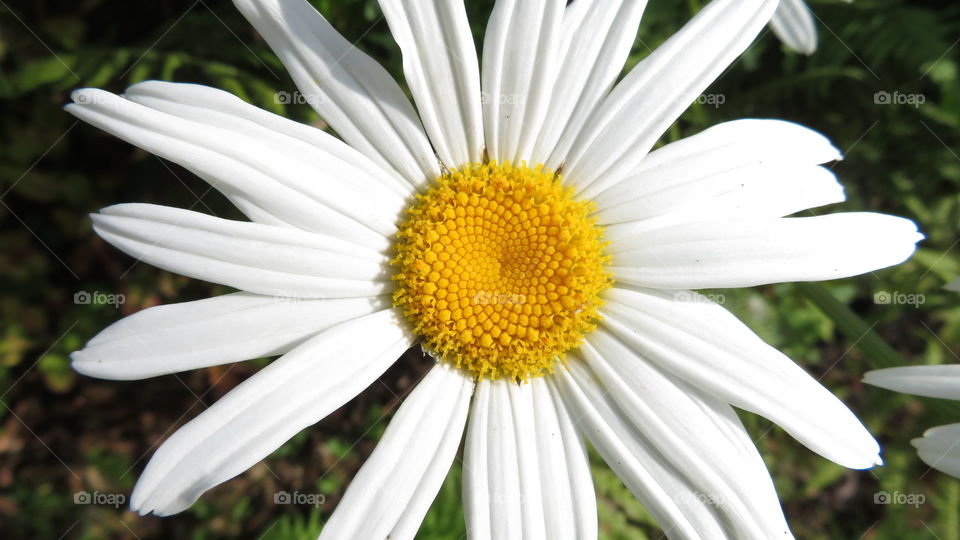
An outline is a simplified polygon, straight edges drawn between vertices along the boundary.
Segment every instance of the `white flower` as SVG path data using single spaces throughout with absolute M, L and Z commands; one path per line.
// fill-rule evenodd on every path
M 588 439 L 672 538 L 790 537 L 772 482 L 732 405 L 764 416 L 825 457 L 850 468 L 880 464 L 878 444 L 845 405 L 793 362 L 761 340 L 726 309 L 691 290 L 848 277 L 908 259 L 920 237 L 911 221 L 867 212 L 788 218 L 782 216 L 844 200 L 843 190 L 823 164 L 841 157 L 827 139 L 801 126 L 767 119 L 726 123 L 651 152 L 656 140 L 759 33 L 777 4 L 775 0 L 716 0 L 618 83 L 645 1 L 499 0 L 489 21 L 480 64 L 460 0 L 381 0 L 381 6 L 404 56 L 404 69 L 416 110 L 381 66 L 352 46 L 303 0 L 235 0 L 284 62 L 303 94 L 344 141 L 253 107 L 221 91 L 197 85 L 145 82 L 118 96 L 94 89 L 77 90 L 68 112 L 196 173 L 232 200 L 251 222 L 232 221 L 180 209 L 144 204 L 117 204 L 93 216 L 95 230 L 108 242 L 144 261 L 177 273 L 237 288 L 242 292 L 195 302 L 151 308 L 113 324 L 72 357 L 75 369 L 93 377 L 135 379 L 266 356 L 282 355 L 170 437 L 150 460 L 130 500 L 139 513 L 172 514 L 188 508 L 203 492 L 245 471 L 299 431 L 323 419 L 375 381 L 404 351 L 419 342 L 439 360 L 406 399 L 324 529 L 323 538 L 412 538 L 457 453 L 465 429 L 464 502 L 470 538 L 596 538 L 598 519 L 583 437 Z
M 960 400 L 960 365 L 941 365 L 937 366 L 909 366 L 883 369 L 866 372 L 863 381 L 869 384 L 895 391 L 927 397 Z M 917 449 L 919 457 L 929 466 L 960 479 L 960 423 L 931 428 L 927 430 L 922 438 L 916 438 L 911 442 Z
M 817 48 L 818 37 L 815 18 L 814 14 L 803 0 L 781 0 L 770 22 L 770 27 L 777 37 L 788 47 L 798 52 L 808 55 L 812 54 Z M 844 0 L 851 3 L 853 0 Z

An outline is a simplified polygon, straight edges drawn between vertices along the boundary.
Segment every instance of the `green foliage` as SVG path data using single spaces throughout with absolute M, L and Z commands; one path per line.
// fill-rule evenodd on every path
M 600 538 L 604 540 L 624 540 L 657 538 L 659 529 L 656 523 L 644 508 L 595 452 L 591 452 L 591 469 L 598 501 L 598 518 L 600 522 Z
M 302 514 L 286 514 L 271 524 L 259 537 L 264 540 L 313 540 L 317 538 L 322 528 L 323 523 L 320 510 L 310 510 L 306 515 Z
M 362 397 L 275 451 L 264 463 L 205 495 L 187 512 L 171 519 L 140 518 L 122 507 L 74 504 L 73 494 L 82 490 L 127 494 L 160 440 L 264 364 L 264 360 L 139 382 L 93 381 L 69 369 L 69 353 L 118 318 L 150 306 L 222 294 L 225 289 L 160 272 L 110 249 L 92 235 L 88 213 L 117 202 L 144 201 L 236 217 L 236 210 L 192 174 L 77 122 L 61 110 L 73 89 L 91 86 L 117 91 L 147 78 L 193 82 L 224 88 L 263 108 L 316 126 L 324 126 L 309 106 L 281 104 L 277 93 L 295 88 L 277 57 L 228 2 L 86 0 L 0 3 L 0 287 L 0 524 L 10 538 L 186 538 L 261 537 L 271 539 L 315 538 L 382 431 L 396 400 L 418 377 L 420 368 L 409 362 L 382 379 L 387 386 L 375 384 Z M 793 530 L 800 539 L 863 538 L 882 540 L 931 536 L 960 540 L 960 482 L 924 467 L 908 442 L 931 426 L 960 421 L 960 408 L 953 403 L 902 396 L 860 384 L 864 371 L 893 365 L 959 363 L 960 317 L 957 294 L 943 291 L 942 285 L 960 274 L 960 30 L 960 5 L 950 2 L 885 0 L 811 1 L 820 29 L 820 49 L 809 58 L 787 52 L 768 32 L 706 92 L 726 97 L 721 107 L 695 103 L 666 134 L 663 143 L 689 136 L 717 123 L 743 117 L 777 117 L 808 125 L 828 135 L 847 157 L 833 168 L 848 192 L 848 203 L 815 211 L 882 211 L 914 218 L 927 238 L 909 263 L 854 279 L 820 284 L 788 284 L 745 290 L 710 291 L 770 343 L 796 360 L 851 406 L 883 445 L 886 465 L 871 472 L 849 471 L 827 462 L 760 417 L 741 415 L 769 467 Z M 403 61 L 374 0 L 317 0 L 313 2 L 350 39 L 400 77 Z M 601 459 L 591 455 L 603 539 L 661 538 L 662 531 Z M 627 67 L 634 67 L 707 1 L 651 1 Z M 430 509 L 418 539 L 464 538 L 460 464 L 456 463 Z M 320 507 L 272 504 L 275 492 L 299 490 L 326 496 Z M 124 294 L 126 301 L 120 306 L 76 304 L 73 299 L 82 290 Z M 492 0 L 467 1 L 474 36 L 479 46 Z M 878 491 L 924 495 L 925 503 L 914 506 L 874 504 Z M 922 295 L 921 305 L 876 303 L 875 296 L 882 292 Z M 876 103 L 877 92 L 924 97 L 920 106 Z
M 465 538 L 466 534 L 461 494 L 462 486 L 462 469 L 457 463 L 450 471 L 446 479 L 425 518 L 416 538 L 418 540 L 441 540 Z

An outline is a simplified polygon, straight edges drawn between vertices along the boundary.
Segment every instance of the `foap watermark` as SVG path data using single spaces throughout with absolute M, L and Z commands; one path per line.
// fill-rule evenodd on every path
M 676 494 L 673 498 L 675 503 L 680 506 L 701 505 L 716 507 L 722 507 L 724 504 L 724 496 L 717 494 L 711 494 L 699 492 L 683 492 Z
M 473 303 L 477 305 L 522 305 L 527 303 L 526 295 L 520 294 L 511 294 L 481 291 L 474 295 L 473 299 Z
M 497 103 L 501 105 L 521 105 L 525 103 L 526 99 L 526 95 L 523 94 L 503 93 L 492 94 L 485 91 L 481 93 L 481 103 L 486 104 Z
M 879 291 L 874 294 L 874 303 L 880 305 L 911 305 L 918 308 L 925 303 L 925 295 L 916 293 L 904 293 L 897 291 Z
M 904 493 L 897 491 L 889 492 L 883 490 L 874 493 L 874 503 L 882 505 L 910 505 L 916 508 L 925 503 L 926 499 L 925 495 L 921 493 Z
M 111 305 L 116 308 L 125 303 L 125 295 L 121 294 L 104 293 L 99 291 L 79 291 L 75 293 L 73 298 L 74 304 L 81 305 Z
M 924 94 L 916 93 L 902 93 L 898 91 L 890 92 L 881 90 L 874 94 L 874 103 L 877 105 L 906 105 L 918 108 L 926 102 L 926 98 Z
M 287 304 L 321 302 L 327 299 L 323 296 L 307 296 L 300 294 L 297 292 L 278 291 L 277 294 L 270 297 L 274 303 Z
M 315 106 L 322 104 L 327 100 L 324 96 L 317 94 L 304 94 L 298 91 L 291 92 L 279 91 L 274 96 L 274 103 L 284 105 L 299 104 L 297 105 L 305 104 Z
M 116 100 L 116 96 L 110 93 L 102 91 L 77 91 L 72 94 L 71 97 L 74 103 L 85 105 L 104 105 L 109 104 L 112 100 Z
M 503 491 L 499 490 L 495 490 L 489 494 L 489 504 L 493 506 L 505 506 L 512 507 L 523 506 L 527 500 L 521 492 L 512 490 Z
M 297 491 L 292 492 L 282 491 L 274 492 L 274 504 L 283 505 L 308 505 L 318 508 L 325 503 L 325 495 L 318 493 L 304 493 Z
M 673 294 L 673 300 L 675 301 L 685 303 L 720 304 L 724 304 L 726 299 L 724 294 L 720 293 L 698 293 L 691 291 L 684 291 Z
M 119 493 L 104 493 L 97 491 L 89 492 L 84 490 L 73 493 L 73 502 L 77 505 L 96 505 L 111 506 L 118 508 L 126 503 L 126 495 Z
M 694 103 L 711 107 L 717 109 L 724 105 L 726 101 L 726 98 L 724 94 L 700 94 Z

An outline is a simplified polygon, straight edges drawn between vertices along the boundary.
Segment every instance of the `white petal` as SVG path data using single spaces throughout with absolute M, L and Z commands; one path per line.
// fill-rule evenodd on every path
M 714 0 L 700 11 L 691 21 L 639 64 L 618 84 L 590 118 L 573 146 L 564 168 L 565 178 L 575 186 L 584 198 L 591 198 L 621 180 L 637 167 L 658 138 L 728 65 L 742 53 L 766 23 L 776 5 L 776 0 Z
M 497 386 L 505 383 L 498 380 L 485 380 L 479 382 L 473 399 L 464 450 L 463 481 L 463 503 L 468 534 L 470 539 L 512 538 L 520 536 L 522 530 L 520 504 L 521 500 L 514 428 L 508 411 L 502 410 L 510 404 L 505 405 L 500 401 L 508 401 L 506 389 Z
M 854 415 L 841 401 L 783 354 L 768 345 L 726 309 L 695 293 L 630 290 L 615 288 L 607 292 L 603 325 L 638 354 L 693 385 L 735 406 L 768 418 L 812 450 L 841 465 L 857 469 L 868 468 L 880 463 L 878 444 Z
M 436 158 L 415 111 L 395 80 L 374 60 L 345 39 L 305 0 L 233 0 L 236 6 L 264 38 L 282 61 L 305 98 L 344 140 L 388 170 L 392 171 L 416 186 L 440 174 Z
M 773 161 L 803 164 L 821 164 L 842 159 L 840 151 L 823 135 L 803 125 L 776 119 L 740 119 L 715 125 L 699 133 L 666 145 L 645 156 L 632 173 L 649 175 L 649 181 L 660 187 L 670 182 L 670 178 L 661 176 L 670 172 L 658 173 L 658 169 L 664 167 L 680 167 L 713 168 L 718 171 L 757 161 Z M 690 173 L 681 168 L 670 170 L 689 177 Z
M 402 50 L 405 78 L 416 103 L 426 130 L 441 161 L 450 169 L 458 168 L 467 163 L 479 163 L 482 159 L 483 133 L 478 59 L 472 34 L 462 0 L 380 0 L 380 5 L 388 22 L 393 36 Z
M 320 539 L 388 538 L 394 540 L 412 539 L 440 488 L 455 456 L 462 437 L 474 385 L 473 380 L 441 362 L 433 368 L 415 388 L 397 411 L 374 451 L 352 481 L 337 508 L 322 530 Z
M 770 21 L 771 29 L 786 46 L 798 52 L 808 55 L 812 54 L 817 49 L 817 31 L 814 17 L 804 0 L 780 0 L 780 4 L 774 13 Z
M 589 116 L 613 85 L 620 73 L 634 43 L 646 0 L 576 0 L 567 6 L 563 16 L 561 38 L 558 54 L 557 82 L 554 86 L 548 111 L 530 159 L 532 163 L 545 163 L 554 170 L 563 163 L 570 147 Z
M 579 430 L 585 435 L 611 468 L 663 529 L 670 539 L 730 538 L 725 523 L 703 496 L 657 452 L 651 441 L 632 425 L 626 415 L 594 379 L 576 353 L 568 353 L 568 366 L 558 370 L 552 380 L 567 404 Z
M 576 540 L 587 540 L 598 536 L 597 504 L 585 445 L 581 436 L 576 430 L 561 396 L 549 386 L 544 378 L 534 378 L 528 383 L 532 387 L 534 419 L 539 470 L 547 538 L 553 540 L 567 539 Z
M 831 172 L 816 165 L 841 158 L 839 151 L 823 136 L 809 129 L 793 123 L 775 120 L 739 120 L 718 125 L 693 136 L 665 146 L 649 154 L 629 176 L 593 199 L 599 209 L 598 223 L 607 224 L 646 220 L 644 230 L 676 223 L 708 220 L 729 217 L 781 217 L 798 211 L 844 200 L 843 190 Z
M 687 289 L 744 287 L 783 282 L 828 280 L 857 275 L 898 264 L 911 257 L 922 237 L 911 220 L 875 213 L 840 213 L 815 217 L 795 218 L 749 218 L 681 224 L 629 235 L 622 235 L 610 248 L 613 258 L 611 269 L 617 281 L 640 286 L 667 289 Z
M 484 126 L 489 157 L 494 160 L 515 162 L 530 161 L 536 139 L 545 118 L 553 91 L 554 79 L 559 60 L 557 54 L 566 0 L 498 0 L 489 19 L 483 44 L 482 77 Z
M 234 389 L 197 417 L 176 431 L 154 454 L 131 495 L 131 508 L 141 514 L 169 515 L 187 509 L 205 491 L 241 473 L 262 459 L 301 430 L 315 423 L 344 404 L 377 379 L 412 343 L 412 337 L 403 325 L 402 316 L 390 309 L 350 321 L 327 330 L 272 363 Z
M 119 320 L 99 333 L 81 350 L 71 354 L 73 368 L 84 375 L 108 379 L 123 380 L 139 379 L 256 358 L 274 356 L 288 352 L 310 337 L 333 325 L 389 307 L 389 297 L 337 299 L 298 299 L 264 296 L 247 293 L 235 293 L 197 301 L 152 307 Z
M 955 292 L 960 292 L 960 278 L 956 278 L 951 281 L 944 286 L 944 289 Z
M 384 188 L 375 189 L 363 181 L 363 173 L 355 170 L 345 181 L 325 175 L 323 168 L 328 166 L 337 171 L 349 171 L 349 165 L 329 152 L 315 162 L 291 160 L 289 155 L 263 142 L 263 138 L 231 129 L 204 124 L 155 110 L 98 89 L 84 89 L 73 92 L 74 102 L 65 108 L 68 112 L 143 149 L 184 166 L 230 197 L 238 196 L 285 222 L 306 230 L 335 234 L 378 249 L 385 249 L 390 243 L 385 237 L 396 232 L 394 224 L 403 208 L 403 199 Z
M 869 371 L 864 376 L 863 381 L 869 384 L 895 391 L 927 397 L 960 400 L 960 365 L 938 365 L 934 366 L 906 366 Z
M 604 226 L 605 239 L 615 244 L 620 241 L 630 242 L 632 238 L 639 234 L 676 225 L 740 218 L 768 218 L 781 217 L 814 207 L 841 202 L 845 199 L 844 190 L 830 170 L 819 166 L 803 166 L 783 164 L 757 164 L 701 178 L 656 194 L 602 211 L 597 221 Z M 654 216 L 644 217 L 645 212 L 657 212 Z
M 579 539 L 597 537 L 596 505 L 584 443 L 576 432 L 563 404 L 548 387 L 543 377 L 525 383 L 517 383 L 498 380 L 480 381 L 472 409 L 464 460 L 464 502 L 469 538 Z
M 247 217 L 254 222 L 263 224 L 296 229 L 301 229 L 289 223 L 272 214 L 255 203 L 239 195 L 227 196 L 230 201 Z
M 122 204 L 106 208 L 92 216 L 95 231 L 108 242 L 132 256 L 155 266 L 190 277 L 230 286 L 249 292 L 266 295 L 299 298 L 333 298 L 375 296 L 392 290 L 385 256 L 332 237 L 284 228 L 253 223 L 226 220 L 191 211 L 148 204 Z
M 465 449 L 463 494 L 467 529 L 470 539 L 502 538 L 545 539 L 545 525 L 537 464 L 536 434 L 530 430 L 533 426 L 531 387 L 498 379 L 480 381 L 472 409 Z
M 762 460 L 736 416 L 727 404 L 705 395 L 655 368 L 604 329 L 598 329 L 588 337 L 580 352 L 595 375 L 633 425 L 695 489 L 716 503 L 717 510 L 724 515 L 739 537 L 782 538 L 790 534 L 771 480 Z
M 186 120 L 194 121 L 255 137 L 258 142 L 294 161 L 304 161 L 318 167 L 318 177 L 308 181 L 330 183 L 335 180 L 349 184 L 360 184 L 371 191 L 378 187 L 388 189 L 401 198 L 409 197 L 415 191 L 409 182 L 390 174 L 372 160 L 339 139 L 315 127 L 299 123 L 256 107 L 227 92 L 203 85 L 154 81 L 145 81 L 127 88 L 122 97 L 140 104 Z
M 919 457 L 928 465 L 949 475 L 960 478 L 960 424 L 951 424 L 928 429 L 922 438 L 913 439 L 912 443 L 918 450 Z

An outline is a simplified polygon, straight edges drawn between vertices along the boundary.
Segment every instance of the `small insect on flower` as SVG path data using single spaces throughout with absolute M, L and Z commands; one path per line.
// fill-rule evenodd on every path
M 324 418 L 378 379 L 405 350 L 419 345 L 436 363 L 407 397 L 323 529 L 322 538 L 413 538 L 465 438 L 463 498 L 469 538 L 597 538 L 599 521 L 584 439 L 592 445 L 672 538 L 782 538 L 791 536 L 770 476 L 733 406 L 767 417 L 811 449 L 843 466 L 866 469 L 880 463 L 878 444 L 845 405 L 790 359 L 769 346 L 719 304 L 691 289 L 741 287 L 852 276 L 903 262 L 921 238 L 912 221 L 870 212 L 784 217 L 845 199 L 843 190 L 825 164 L 841 156 L 825 137 L 801 126 L 776 120 L 736 120 L 651 151 L 663 133 L 744 50 L 771 18 L 777 0 L 715 0 L 617 83 L 640 23 L 643 0 L 497 0 L 479 58 L 461 0 L 380 0 L 380 5 L 403 55 L 404 74 L 415 106 L 382 67 L 351 45 L 306 0 L 234 0 L 286 65 L 300 92 L 342 139 L 253 107 L 233 95 L 209 87 L 153 81 L 135 85 L 120 97 L 97 89 L 77 90 L 69 113 L 197 174 L 228 197 L 250 221 L 232 221 L 182 209 L 145 204 L 118 204 L 93 215 L 94 230 L 117 248 L 157 267 L 240 290 L 224 296 L 144 310 L 107 328 L 72 356 L 76 371 L 105 379 L 136 379 L 266 356 L 280 356 L 167 439 L 148 463 L 130 499 L 133 510 L 167 516 L 188 509 L 205 491 L 245 471 L 300 431 Z

